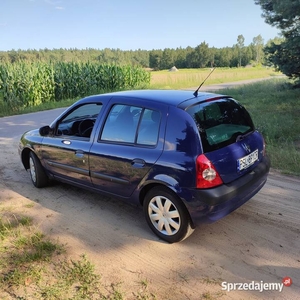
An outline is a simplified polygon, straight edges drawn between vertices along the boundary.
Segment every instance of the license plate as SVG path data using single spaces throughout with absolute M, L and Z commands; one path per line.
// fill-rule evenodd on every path
M 238 167 L 238 171 L 239 171 L 243 170 L 247 168 L 253 164 L 258 160 L 258 149 L 246 156 L 237 160 Z

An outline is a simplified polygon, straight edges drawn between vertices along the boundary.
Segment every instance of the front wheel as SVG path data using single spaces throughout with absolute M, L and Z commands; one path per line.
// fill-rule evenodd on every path
M 29 171 L 31 180 L 35 187 L 40 188 L 46 186 L 48 183 L 48 177 L 43 168 L 39 160 L 36 155 L 32 152 L 30 152 L 29 159 Z
M 170 243 L 178 242 L 183 240 L 189 236 L 194 230 L 191 226 L 191 220 L 186 208 L 179 198 L 171 191 L 164 187 L 157 187 L 150 190 L 147 194 L 143 206 L 146 220 L 149 226 L 156 235 L 162 239 Z

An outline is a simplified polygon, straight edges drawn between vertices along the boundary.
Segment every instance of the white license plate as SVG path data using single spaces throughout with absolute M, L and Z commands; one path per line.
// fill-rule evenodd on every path
M 246 156 L 237 160 L 238 166 L 238 171 L 240 171 L 247 168 L 253 164 L 258 160 L 258 149 Z

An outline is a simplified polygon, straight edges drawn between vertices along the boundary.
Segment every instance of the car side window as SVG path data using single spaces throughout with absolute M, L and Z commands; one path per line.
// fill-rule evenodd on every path
M 58 136 L 66 135 L 68 136 L 72 136 L 77 139 L 85 138 L 89 138 L 93 129 L 95 122 L 102 107 L 102 104 L 98 103 L 87 103 L 89 104 L 84 104 L 76 108 L 69 113 L 60 120 L 57 125 L 55 135 Z
M 139 115 L 142 108 L 131 106 L 118 104 L 113 106 L 108 116 L 103 129 L 101 140 L 108 141 L 120 142 L 129 143 L 134 143 L 135 135 L 137 130 Z M 134 117 L 134 115 L 138 115 L 138 117 Z
M 102 141 L 106 141 L 115 142 L 136 144 L 143 145 L 147 145 L 151 146 L 156 145 L 158 137 L 159 128 L 160 120 L 160 112 L 140 107 L 125 105 L 118 104 L 113 106 L 107 117 L 102 133 L 101 138 Z
M 139 132 L 137 138 L 137 143 L 143 145 L 156 145 L 157 143 L 159 130 L 160 122 L 161 117 L 159 112 L 154 110 L 146 109 L 145 109 L 142 116 L 140 124 Z

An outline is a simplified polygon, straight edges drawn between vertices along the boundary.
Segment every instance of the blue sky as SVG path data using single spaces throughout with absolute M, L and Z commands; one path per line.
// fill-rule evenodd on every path
M 33 49 L 74 48 L 82 49 L 89 48 L 103 49 L 108 48 L 118 48 L 122 50 L 132 50 L 141 49 L 146 50 L 172 48 L 191 46 L 195 47 L 204 41 L 211 47 L 219 48 L 233 45 L 237 43 L 237 36 L 241 34 L 245 37 L 245 45 L 249 45 L 256 36 L 261 35 L 265 42 L 278 35 L 279 31 L 264 22 L 260 6 L 254 4 L 254 0 L 0 0 L 0 51 Z

